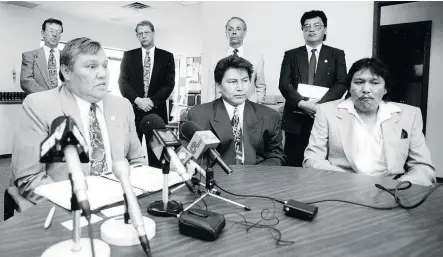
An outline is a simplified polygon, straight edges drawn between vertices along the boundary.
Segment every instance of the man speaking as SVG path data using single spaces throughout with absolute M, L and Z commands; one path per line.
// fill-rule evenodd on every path
M 44 199 L 33 192 L 36 187 L 56 181 L 67 180 L 69 172 L 67 163 L 51 163 L 43 164 L 39 162 L 40 156 L 40 145 L 51 132 L 51 125 L 56 118 L 62 116 L 70 116 L 78 127 L 89 149 L 89 163 L 82 164 L 82 170 L 87 175 L 99 175 L 103 173 L 112 171 L 112 160 L 126 158 L 132 163 L 145 163 L 140 142 L 137 136 L 134 121 L 134 113 L 131 105 L 127 99 L 108 94 L 108 59 L 99 42 L 83 37 L 68 41 L 60 55 L 60 76 L 63 84 L 59 87 L 27 96 L 23 103 L 22 108 L 18 116 L 18 124 L 13 143 L 12 156 L 12 165 L 14 182 L 22 196 L 34 203 L 39 203 Z
M 219 61 L 216 66 L 214 72 L 214 79 L 217 87 L 221 94 L 221 97 L 211 102 L 199 105 L 189 109 L 187 121 L 193 121 L 205 130 L 211 130 L 220 140 L 217 150 L 220 154 L 225 162 L 230 165 L 235 164 L 240 165 L 244 164 L 251 165 L 284 165 L 286 158 L 283 152 L 280 118 L 277 112 L 268 107 L 254 103 L 246 99 L 253 71 L 253 67 L 250 62 L 236 55 L 231 55 Z

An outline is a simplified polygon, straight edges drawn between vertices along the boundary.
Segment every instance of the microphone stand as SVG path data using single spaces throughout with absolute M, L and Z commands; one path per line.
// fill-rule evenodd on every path
M 80 220 L 81 216 L 80 209 L 77 198 L 73 190 L 73 183 L 72 178 L 73 177 L 69 176 L 71 183 L 72 192 L 71 199 L 71 206 L 73 226 L 72 233 L 72 239 L 66 240 L 53 245 L 45 251 L 42 255 L 42 257 L 76 256 L 81 257 L 110 257 L 110 249 L 109 245 L 102 241 L 98 239 L 93 239 L 91 232 L 89 236 L 92 238 L 81 238 L 81 233 Z M 90 221 L 88 221 L 88 226 L 91 226 Z M 89 230 L 90 232 L 93 230 Z
M 244 208 L 244 210 L 249 211 L 251 210 L 251 208 L 247 206 L 228 199 L 219 196 L 220 193 L 214 188 L 215 183 L 213 166 L 214 166 L 216 161 L 214 160 L 209 163 L 208 163 L 206 171 L 206 182 L 205 186 L 206 192 L 197 199 L 191 204 L 184 209 L 184 211 L 188 210 L 189 209 L 196 204 L 201 200 L 207 196 L 211 196 L 224 201 L 238 206 Z
M 153 202 L 149 204 L 147 209 L 148 213 L 154 216 L 163 217 L 176 217 L 179 213 L 183 211 L 183 206 L 181 202 L 174 200 L 168 200 L 168 196 L 169 190 L 168 177 L 170 169 L 170 160 L 167 158 L 163 158 L 162 165 L 163 181 L 162 196 L 162 200 L 158 200 Z

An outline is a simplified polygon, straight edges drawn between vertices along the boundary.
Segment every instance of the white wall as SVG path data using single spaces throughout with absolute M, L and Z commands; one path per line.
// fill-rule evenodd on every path
M 443 119 L 441 113 L 443 106 L 441 99 L 443 95 L 443 89 L 442 85 L 443 81 L 443 26 L 443 2 L 416 2 L 412 3 L 389 6 L 381 7 L 381 25 L 404 23 L 421 21 L 432 20 L 431 43 L 430 60 L 429 79 L 428 98 L 427 117 L 426 136 L 427 144 L 431 152 L 433 162 L 436 168 L 438 177 L 443 177 L 443 159 L 440 154 L 443 152 L 443 135 L 442 131 L 443 125 Z
M 267 95 L 281 95 L 278 86 L 281 63 L 285 51 L 294 48 L 304 45 L 304 41 L 300 23 L 300 18 L 304 12 L 312 10 L 322 10 L 326 13 L 328 20 L 328 34 L 325 44 L 345 50 L 348 70 L 352 63 L 361 58 L 372 56 L 373 2 L 262 2 L 253 2 L 203 2 L 202 7 L 203 27 L 202 31 L 203 41 L 203 59 L 206 53 L 220 52 L 220 49 L 226 49 L 228 45 L 224 27 L 228 19 L 233 16 L 240 16 L 246 21 L 248 28 L 248 33 L 245 39 L 245 47 L 249 47 L 264 54 L 265 66 L 265 76 L 268 87 Z

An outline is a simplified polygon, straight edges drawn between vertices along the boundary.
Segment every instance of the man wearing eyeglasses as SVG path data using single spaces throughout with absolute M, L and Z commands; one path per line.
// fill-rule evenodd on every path
M 232 55 L 236 55 L 247 60 L 253 64 L 253 73 L 251 79 L 251 86 L 247 95 L 248 100 L 258 103 L 262 103 L 265 101 L 266 91 L 266 85 L 264 73 L 264 61 L 263 54 L 259 53 L 249 46 L 244 47 L 244 39 L 247 34 L 247 24 L 241 17 L 231 17 L 227 22 L 225 26 L 225 32 L 229 44 L 226 48 L 220 49 L 221 51 L 216 52 L 212 55 L 204 55 L 203 62 L 203 68 L 208 67 L 207 72 L 203 73 L 202 82 L 202 102 L 209 102 L 221 96 L 217 89 L 213 74 L 214 72 L 215 66 L 219 60 Z
M 28 94 L 51 89 L 61 85 L 61 81 L 59 76 L 60 66 L 60 51 L 58 47 L 63 29 L 63 25 L 61 21 L 56 19 L 51 18 L 43 21 L 41 34 L 44 41 L 43 47 L 29 52 L 24 52 L 22 55 L 22 62 L 20 80 L 20 87 Z
M 322 44 L 326 40 L 327 28 L 327 17 L 323 11 L 314 10 L 304 13 L 301 19 L 301 27 L 305 41 L 305 45 L 285 52 L 284 58 L 282 63 L 279 84 L 279 89 L 286 100 L 284 110 L 282 128 L 285 132 L 285 145 L 284 149 L 287 156 L 287 166 L 301 167 L 303 159 L 304 151 L 307 146 L 317 108 L 317 104 L 339 99 L 343 96 L 346 90 L 345 86 L 347 71 L 344 51 Z M 299 84 L 306 84 L 305 87 L 314 88 L 310 86 L 316 86 L 328 88 L 327 92 L 319 99 L 313 99 L 301 95 L 298 90 Z
M 167 125 L 168 122 L 166 100 L 173 91 L 175 83 L 175 67 L 173 54 L 169 52 L 156 47 L 154 43 L 155 35 L 154 25 L 149 21 L 145 20 L 138 23 L 135 29 L 136 35 L 142 47 L 125 52 L 121 63 L 120 72 L 120 76 L 118 81 L 121 94 L 130 101 L 134 109 L 136 129 L 140 142 L 144 136 L 140 126 L 141 121 L 144 116 L 150 114 L 156 114 L 160 116 Z M 147 147 L 149 166 L 160 168 L 161 164 L 155 156 L 150 147 Z

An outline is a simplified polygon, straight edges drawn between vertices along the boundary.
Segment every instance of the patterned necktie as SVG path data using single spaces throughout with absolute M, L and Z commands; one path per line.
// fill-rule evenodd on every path
M 103 138 L 97 117 L 96 113 L 97 105 L 98 104 L 92 103 L 90 108 L 89 115 L 89 130 L 91 150 L 90 166 L 91 164 L 90 171 L 91 175 L 99 175 L 108 171 L 104 146 Z
M 237 53 L 240 51 L 238 49 L 234 49 L 233 51 L 233 55 L 235 56 L 239 56 L 238 55 Z
M 150 79 L 151 57 L 150 59 L 149 52 L 150 51 L 146 51 L 146 54 L 143 67 L 143 72 L 144 90 L 144 98 L 146 98 L 148 94 Z
M 238 110 L 236 107 L 234 110 L 234 114 L 232 119 L 231 124 L 233 128 L 234 143 L 235 147 L 236 157 L 235 156 L 236 161 L 236 165 L 241 165 L 243 164 L 242 139 L 242 130 L 240 124 L 240 120 Z
M 311 52 L 312 52 L 309 64 L 308 82 L 308 84 L 313 85 L 314 81 L 316 65 L 317 62 L 315 53 L 317 49 L 312 49 Z
M 48 63 L 49 81 L 50 79 L 51 87 L 53 88 L 57 87 L 58 83 L 57 75 L 57 71 L 56 62 L 54 54 L 54 49 L 51 49 L 50 52 Z

